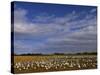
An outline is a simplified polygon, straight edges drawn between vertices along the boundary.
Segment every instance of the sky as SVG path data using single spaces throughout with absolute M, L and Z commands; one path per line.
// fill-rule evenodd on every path
M 36 3 L 18 2 L 14 2 L 14 10 L 10 12 L 12 12 L 12 16 L 14 17 L 12 25 L 14 24 L 14 53 L 18 54 L 37 53 L 51 54 L 52 53 L 70 53 L 89 52 L 96 52 L 97 50 L 97 7 L 95 6 L 89 6 L 71 5 L 54 4 Z

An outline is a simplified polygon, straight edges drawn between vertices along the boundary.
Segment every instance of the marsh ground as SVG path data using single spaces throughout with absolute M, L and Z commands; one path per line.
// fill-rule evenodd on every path
M 93 69 L 97 68 L 97 56 L 95 55 L 55 55 L 41 56 L 43 55 L 37 56 L 23 56 L 19 55 L 21 56 L 14 56 L 14 64 L 12 61 L 12 66 L 14 70 L 14 73 L 28 73 L 37 72 L 41 72 L 56 71 L 60 71 L 75 70 L 89 69 Z

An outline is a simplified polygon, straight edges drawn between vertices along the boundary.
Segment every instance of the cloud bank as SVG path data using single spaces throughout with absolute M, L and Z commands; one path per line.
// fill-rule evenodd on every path
M 14 30 L 15 34 L 14 43 L 14 48 L 15 53 L 19 53 L 17 54 L 24 53 L 52 53 L 56 52 L 61 53 L 70 53 L 85 52 L 89 52 L 96 51 L 97 49 L 97 15 L 95 15 L 96 11 L 97 11 L 96 8 L 91 9 L 87 14 L 87 11 L 80 11 L 78 14 L 76 10 L 71 11 L 71 13 L 67 13 L 63 16 L 58 16 L 54 14 L 42 13 L 39 15 L 37 15 L 31 19 L 30 20 L 32 21 L 29 21 L 29 19 L 27 15 L 30 14 L 30 11 L 22 8 L 18 8 L 14 10 Z M 82 16 L 83 15 L 85 16 Z

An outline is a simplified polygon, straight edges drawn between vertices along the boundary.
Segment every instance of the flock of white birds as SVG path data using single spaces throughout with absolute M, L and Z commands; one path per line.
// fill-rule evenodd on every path
M 96 58 L 97 60 L 96 56 L 66 56 L 59 58 L 60 57 L 50 58 L 47 60 L 43 60 L 45 59 L 38 61 L 36 61 L 34 60 L 30 62 L 31 61 L 23 62 L 18 61 L 20 62 L 15 62 L 13 66 L 15 67 L 13 68 L 20 72 L 21 71 L 25 71 L 32 70 L 33 72 L 36 71 L 44 71 L 42 70 L 46 71 L 61 70 L 68 70 L 83 69 L 96 68 L 97 66 L 97 62 Z

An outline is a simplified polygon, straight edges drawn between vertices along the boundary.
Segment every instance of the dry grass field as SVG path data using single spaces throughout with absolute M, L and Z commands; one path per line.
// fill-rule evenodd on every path
M 43 56 L 39 55 L 41 56 L 14 56 L 14 63 L 12 63 L 12 67 L 14 68 L 14 73 L 28 73 L 37 72 L 41 72 L 56 71 L 60 71 L 75 70 L 89 69 L 93 69 L 97 68 L 97 56 L 95 55 L 57 55 L 47 56 Z

